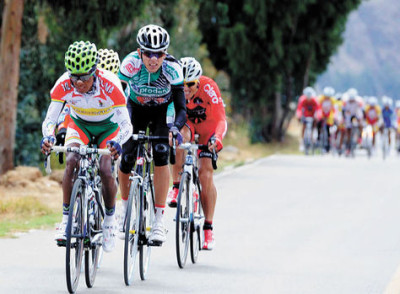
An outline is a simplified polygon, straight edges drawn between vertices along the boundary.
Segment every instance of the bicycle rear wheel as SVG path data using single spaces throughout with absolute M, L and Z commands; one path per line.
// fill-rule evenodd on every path
M 74 184 L 70 201 L 70 207 L 66 232 L 66 279 L 68 291 L 73 294 L 76 291 L 79 281 L 81 269 L 83 252 L 84 245 L 83 242 L 84 231 L 83 214 L 83 209 L 84 187 L 81 179 L 77 179 Z
M 139 211 L 140 207 L 139 200 L 140 186 L 139 182 L 136 178 L 131 184 L 130 188 L 125 227 L 124 256 L 124 280 L 126 285 L 129 286 L 132 282 L 134 274 L 134 270 L 136 262 L 136 257 L 138 252 L 139 228 Z
M 101 225 L 102 221 L 102 216 L 98 201 L 94 201 L 89 203 L 92 207 L 88 207 L 88 215 L 87 219 L 88 235 L 91 239 L 88 239 L 89 244 L 84 244 L 89 248 L 85 252 L 85 278 L 87 287 L 89 288 L 93 287 L 97 272 L 100 258 L 102 254 L 102 241 L 101 243 L 102 229 Z M 101 198 L 101 192 L 100 195 Z
M 153 191 L 153 187 L 151 187 L 151 194 L 149 190 L 144 196 L 144 208 L 142 221 L 143 239 L 142 237 L 143 243 L 140 247 L 140 253 L 139 264 L 140 276 L 142 280 L 145 280 L 149 265 L 151 253 L 151 247 L 147 242 L 150 236 L 151 232 L 152 225 L 154 220 L 154 208 L 153 195 L 154 195 Z
M 201 250 L 202 239 L 201 239 L 204 220 L 204 214 L 202 208 L 200 196 L 201 192 L 199 183 L 196 183 L 195 188 L 195 192 L 198 196 L 197 198 L 193 197 L 193 217 L 191 222 L 190 239 L 190 247 L 191 259 L 192 263 L 196 263 L 198 258 L 199 251 Z
M 180 268 L 184 268 L 186 261 L 188 252 L 190 233 L 190 225 L 189 202 L 189 190 L 190 180 L 187 173 L 183 173 L 181 178 L 181 182 L 177 198 L 176 225 L 176 247 L 177 261 Z

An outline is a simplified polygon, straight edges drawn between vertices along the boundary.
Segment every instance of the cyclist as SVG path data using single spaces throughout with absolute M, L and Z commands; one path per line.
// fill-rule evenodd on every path
M 346 155 L 350 155 L 350 143 L 352 132 L 353 120 L 357 121 L 359 132 L 358 144 L 362 143 L 361 142 L 362 127 L 363 111 L 363 103 L 361 99 L 358 95 L 358 91 L 354 88 L 350 88 L 343 96 L 344 103 L 343 106 L 343 113 L 346 131 L 347 138 L 346 151 Z M 343 137 L 340 143 L 340 149 L 343 142 Z
M 386 127 L 388 130 L 388 143 L 390 147 L 391 141 L 391 130 L 393 123 L 392 124 L 393 115 L 394 113 L 392 109 L 393 101 L 390 97 L 384 96 L 382 98 L 383 109 L 382 110 L 382 114 L 381 133 Z
M 303 126 L 302 127 L 302 134 L 301 138 L 302 138 L 300 145 L 300 151 L 303 151 L 304 147 L 303 142 L 304 142 L 304 138 L 305 128 L 306 126 L 304 118 L 309 117 L 314 118 L 315 120 L 316 116 L 319 105 L 315 97 L 316 94 L 314 89 L 311 87 L 307 87 L 303 90 L 303 94 L 304 95 L 300 96 L 296 112 L 296 116 L 298 120 L 302 122 Z M 314 127 L 315 125 L 315 121 L 314 122 Z
M 100 156 L 100 174 L 102 182 L 102 189 L 105 205 L 106 214 L 103 223 L 103 247 L 106 252 L 111 251 L 115 245 L 114 239 L 115 217 L 115 198 L 117 190 L 117 186 L 111 171 L 111 163 L 112 157 L 116 160 L 121 152 L 121 146 L 132 132 L 132 127 L 126 105 L 126 100 L 120 82 L 116 76 L 108 71 L 97 68 L 98 56 L 96 45 L 88 41 L 79 41 L 70 45 L 65 55 L 65 66 L 67 70 L 57 81 L 51 91 L 51 102 L 42 126 L 43 136 L 41 147 L 43 153 L 48 153 L 55 140 L 54 132 L 58 116 L 65 102 L 70 105 L 71 119 L 66 131 L 65 144 L 71 147 L 77 147 L 91 143 L 97 144 L 101 148 L 108 148 L 111 152 L 111 156 Z M 63 181 L 63 217 L 56 234 L 56 240 L 65 240 L 65 231 L 68 218 L 70 200 L 74 179 L 74 170 L 78 168 L 79 160 L 79 155 L 72 153 L 68 153 L 66 159 L 66 166 Z
M 199 62 L 193 57 L 186 57 L 181 59 L 184 77 L 184 88 L 187 106 L 187 116 L 188 120 L 186 126 L 182 129 L 182 133 L 186 141 L 193 141 L 195 133 L 199 135 L 199 144 L 209 145 L 209 151 L 198 151 L 199 163 L 199 178 L 202 189 L 201 200 L 205 215 L 204 232 L 204 240 L 203 249 L 208 250 L 212 250 L 215 244 L 213 229 L 213 221 L 217 197 L 217 191 L 213 180 L 212 151 L 220 151 L 223 147 L 222 140 L 227 132 L 227 124 L 224 105 L 218 86 L 211 78 L 202 75 L 202 68 Z M 180 174 L 184 161 L 184 151 L 177 149 L 176 163 L 172 166 L 173 184 L 172 190 L 168 193 L 168 203 L 170 207 L 176 207 L 180 180 Z
M 375 143 L 376 133 L 378 132 L 379 128 L 379 123 L 381 115 L 381 109 L 379 105 L 377 103 L 377 98 L 373 96 L 372 96 L 368 98 L 367 103 L 365 109 L 365 120 L 367 125 L 371 125 L 373 132 L 372 143 L 373 147 L 375 147 Z
M 330 127 L 333 126 L 336 112 L 335 107 L 335 101 L 334 97 L 335 91 L 332 87 L 325 87 L 323 90 L 323 94 L 318 99 L 319 105 L 319 109 L 317 117 L 318 117 L 318 141 L 320 138 L 323 125 L 326 129 L 328 136 L 327 146 L 322 146 L 328 153 L 330 149 Z
M 169 33 L 158 25 L 149 24 L 141 28 L 137 35 L 137 41 L 140 47 L 126 56 L 123 61 L 118 74 L 129 97 L 127 104 L 135 134 L 141 130 L 145 132 L 148 126 L 153 135 L 160 136 L 176 136 L 179 145 L 183 139 L 179 131 L 186 122 L 186 113 L 185 98 L 183 88 L 183 78 L 182 67 L 176 59 L 167 53 L 170 42 Z M 168 140 L 154 141 L 154 173 L 155 205 L 156 215 L 149 240 L 155 245 L 160 245 L 166 241 L 166 231 L 164 225 L 163 217 L 169 185 L 169 149 Z M 135 157 L 134 151 L 137 146 L 131 137 L 124 145 L 119 171 L 119 178 L 122 202 L 122 216 L 126 212 L 129 190 L 129 176 L 134 163 Z M 166 124 L 168 107 L 173 101 L 176 115 L 171 127 Z M 123 222 L 120 221 L 120 231 L 123 231 Z
M 395 105 L 396 124 L 396 148 L 399 153 L 400 151 L 400 100 L 396 100 Z
M 99 59 L 98 68 L 105 69 L 117 74 L 119 69 L 120 63 L 118 53 L 110 49 L 99 49 L 98 52 Z M 62 111 L 58 119 L 57 126 L 56 145 L 64 145 L 65 141 L 65 136 L 68 125 L 71 120 L 70 115 L 70 105 L 65 103 Z

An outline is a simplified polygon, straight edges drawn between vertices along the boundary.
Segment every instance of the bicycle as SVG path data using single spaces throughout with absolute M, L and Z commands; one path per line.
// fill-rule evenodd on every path
M 389 128 L 384 126 L 382 132 L 381 141 L 382 139 L 382 152 L 384 161 L 389 153 L 389 147 L 390 149 L 389 140 Z
M 139 252 L 139 269 L 141 280 L 145 280 L 149 265 L 152 246 L 159 246 L 162 244 L 154 243 L 150 243 L 149 240 L 155 215 L 153 178 L 152 169 L 153 154 L 151 141 L 168 139 L 168 137 L 158 136 L 147 136 L 143 130 L 138 133 L 132 135 L 133 140 L 138 142 L 136 154 L 136 166 L 132 168 L 130 178 L 130 186 L 128 200 L 128 204 L 124 222 L 125 237 L 124 246 L 124 280 L 127 287 L 131 284 L 133 279 L 137 253 Z
M 190 243 L 191 262 L 196 264 L 199 252 L 202 248 L 202 240 L 203 232 L 202 230 L 205 218 L 202 208 L 201 201 L 201 187 L 198 172 L 198 162 L 196 152 L 200 150 L 208 151 L 208 147 L 209 146 L 189 143 L 184 143 L 177 147 L 187 151 L 187 153 L 181 177 L 177 199 L 177 207 L 176 216 L 174 220 L 176 223 L 176 250 L 178 266 L 183 269 L 187 259 L 189 244 Z M 217 156 L 215 150 L 213 150 L 212 159 L 212 164 L 214 169 L 217 169 Z
M 85 251 L 85 280 L 88 288 L 93 287 L 102 253 L 102 243 L 103 239 L 102 226 L 102 221 L 104 217 L 104 208 L 102 202 L 101 182 L 99 172 L 99 155 L 109 155 L 110 151 L 106 149 L 91 148 L 87 146 L 74 147 L 58 146 L 52 146 L 51 152 L 73 152 L 80 155 L 79 169 L 73 187 L 70 200 L 70 207 L 66 232 L 66 241 L 57 241 L 57 245 L 61 247 L 66 247 L 66 279 L 68 291 L 73 294 L 77 289 L 80 277 L 82 263 L 83 251 Z M 48 155 L 45 163 L 46 171 L 51 173 L 50 162 L 50 156 Z
M 372 125 L 368 124 L 363 128 L 362 137 L 363 147 L 366 149 L 368 158 L 370 159 L 372 155 L 373 143 L 373 129 Z
M 304 117 L 302 120 L 305 125 L 304 137 L 303 141 L 304 143 L 304 147 L 305 155 L 308 155 L 309 153 L 310 147 L 312 151 L 313 154 L 315 146 L 313 140 L 313 125 L 314 119 L 311 117 Z

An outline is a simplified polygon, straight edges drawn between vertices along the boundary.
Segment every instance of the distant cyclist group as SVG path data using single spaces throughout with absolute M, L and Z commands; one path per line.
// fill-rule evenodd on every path
M 369 156 L 373 155 L 376 150 L 376 137 L 378 133 L 380 134 L 383 148 L 383 153 L 388 155 L 392 142 L 391 138 L 394 131 L 395 133 L 396 149 L 400 152 L 399 138 L 400 140 L 400 100 L 393 103 L 393 99 L 383 95 L 380 100 L 374 96 L 360 96 L 355 88 L 351 88 L 343 93 L 336 93 L 333 87 L 325 87 L 321 95 L 317 95 L 316 91 L 311 87 L 306 87 L 299 99 L 296 112 L 296 117 L 302 124 L 300 147 L 300 151 L 310 154 L 319 150 L 323 153 L 327 153 L 331 152 L 339 155 L 354 156 L 354 152 L 356 148 L 362 148 L 367 150 Z
M 203 75 L 200 63 L 194 57 L 185 57 L 178 60 L 167 52 L 170 42 L 169 34 L 165 29 L 157 25 L 150 24 L 139 29 L 136 40 L 139 48 L 131 52 L 120 62 L 117 52 L 107 49 L 97 49 L 96 45 L 88 41 L 78 41 L 71 44 L 65 54 L 65 65 L 66 71 L 56 82 L 50 92 L 51 102 L 42 125 L 43 138 L 41 142 L 41 151 L 48 156 L 56 144 L 71 147 L 94 146 L 100 149 L 108 149 L 110 153 L 99 155 L 99 172 L 105 212 L 101 227 L 103 236 L 102 245 L 104 251 L 109 252 L 115 248 L 115 236 L 120 235 L 124 239 L 126 228 L 126 215 L 128 207 L 131 184 L 131 172 L 134 166 L 142 163 L 141 159 L 136 157 L 138 147 L 137 134 L 151 134 L 156 138 L 151 143 L 154 160 L 152 183 L 154 183 L 154 221 L 151 225 L 149 244 L 159 246 L 166 241 L 166 233 L 164 214 L 167 202 L 170 207 L 176 207 L 181 173 L 185 157 L 184 150 L 176 149 L 176 163 L 171 166 L 173 185 L 169 193 L 170 173 L 169 161 L 172 148 L 186 142 L 192 142 L 197 138 L 196 143 L 208 146 L 206 150 L 199 150 L 197 154 L 199 165 L 198 175 L 201 188 L 201 193 L 195 197 L 200 199 L 205 218 L 203 225 L 202 249 L 212 250 L 214 246 L 213 221 L 217 195 L 217 191 L 213 181 L 212 157 L 223 148 L 222 142 L 227 129 L 224 105 L 218 86 L 212 79 Z M 63 216 L 55 237 L 58 243 L 65 241 L 73 187 L 77 179 L 81 155 L 76 152 L 67 152 L 64 177 L 62 182 L 63 196 Z M 116 216 L 116 198 L 119 182 L 122 208 L 119 217 Z M 117 180 L 112 171 L 112 163 L 118 160 L 119 164 Z

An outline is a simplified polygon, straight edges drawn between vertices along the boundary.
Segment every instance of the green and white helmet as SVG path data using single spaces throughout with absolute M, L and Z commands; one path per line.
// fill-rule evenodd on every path
M 99 49 L 98 52 L 99 58 L 99 62 L 98 67 L 104 69 L 108 70 L 114 73 L 115 74 L 117 74 L 120 66 L 120 61 L 118 53 L 110 49 Z
M 84 42 L 85 41 L 77 41 L 70 45 L 65 55 L 65 66 L 70 74 L 82 74 L 91 72 L 95 69 L 98 62 L 98 54 L 97 49 L 95 44 L 88 41 Z

